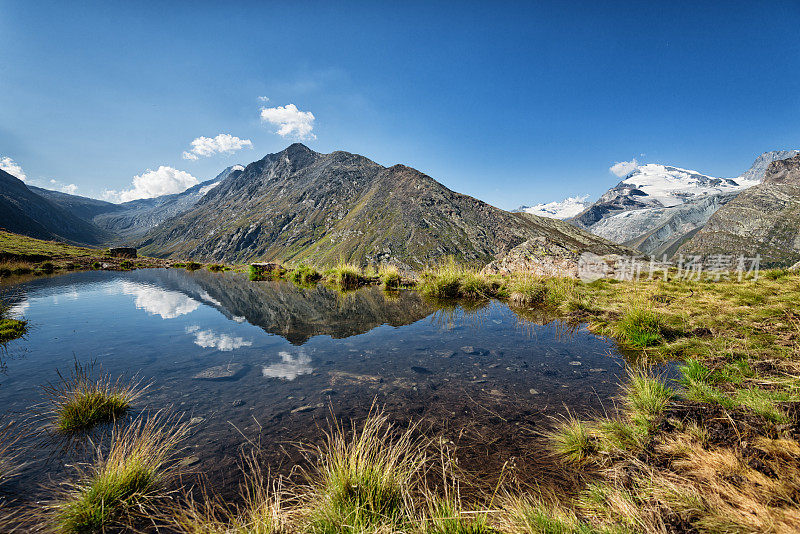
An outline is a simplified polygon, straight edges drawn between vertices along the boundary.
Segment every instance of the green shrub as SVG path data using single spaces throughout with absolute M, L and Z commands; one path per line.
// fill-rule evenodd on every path
M 126 270 L 132 270 L 134 267 L 134 263 L 128 260 L 123 260 L 119 265 L 121 269 Z
M 185 268 L 186 270 L 191 271 L 195 271 L 200 269 L 204 266 L 200 263 L 192 261 L 186 263 Z
M 225 270 L 226 269 L 224 265 L 220 264 L 208 264 L 206 268 L 211 272 L 221 272 Z

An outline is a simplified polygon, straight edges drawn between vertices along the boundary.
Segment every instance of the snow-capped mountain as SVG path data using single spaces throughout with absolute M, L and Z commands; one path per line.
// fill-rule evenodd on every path
M 591 204 L 588 200 L 588 195 L 567 198 L 559 202 L 557 201 L 529 206 L 521 206 L 513 211 L 518 212 L 523 212 L 539 216 L 558 219 L 567 219 L 579 214 Z
M 636 247 L 646 254 L 662 253 L 674 251 L 673 243 L 679 244 L 684 236 L 688 236 L 703 227 L 708 219 L 718 208 L 734 198 L 742 191 L 761 182 L 769 163 L 797 155 L 798 150 L 766 152 L 760 155 L 746 172 L 736 178 L 717 178 L 695 171 L 672 166 L 657 164 L 638 165 L 615 186 L 602 195 L 599 200 L 568 221 L 601 237 Z
M 648 207 L 669 207 L 681 204 L 690 199 L 711 194 L 717 194 L 739 190 L 744 188 L 732 179 L 716 178 L 691 170 L 657 164 L 646 164 L 639 166 L 625 177 L 619 184 L 601 197 L 600 201 L 607 201 L 624 196 L 629 197 L 636 202 Z

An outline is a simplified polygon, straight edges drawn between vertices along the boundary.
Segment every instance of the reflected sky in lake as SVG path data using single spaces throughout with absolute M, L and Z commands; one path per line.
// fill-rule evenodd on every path
M 498 301 L 465 308 L 451 303 L 433 303 L 410 291 L 387 295 L 375 286 L 342 295 L 322 284 L 306 290 L 285 282 L 251 282 L 241 274 L 156 269 L 125 272 L 80 272 L 31 280 L 16 286 L 2 286 L 3 298 L 30 322 L 29 335 L 6 345 L 4 374 L 0 374 L 0 407 L 18 417 L 43 400 L 40 386 L 57 378 L 56 369 L 68 370 L 74 361 L 96 360 L 105 371 L 153 383 L 142 402 L 153 409 L 171 406 L 202 421 L 202 428 L 189 440 L 202 465 L 212 469 L 233 468 L 235 447 L 256 434 L 281 466 L 286 441 L 314 438 L 326 417 L 361 418 L 376 401 L 397 420 L 423 419 L 442 429 L 458 426 L 460 430 L 481 423 L 481 435 L 508 436 L 510 448 L 524 445 L 526 427 L 534 434 L 548 418 L 570 409 L 577 412 L 602 409 L 616 394 L 622 360 L 611 342 L 593 335 L 583 327 L 553 320 L 548 314 L 536 309 L 513 310 Z

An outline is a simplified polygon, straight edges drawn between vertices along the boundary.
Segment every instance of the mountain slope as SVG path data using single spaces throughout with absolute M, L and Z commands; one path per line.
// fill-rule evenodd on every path
M 82 244 L 96 245 L 104 242 L 109 238 L 109 234 L 32 191 L 20 180 L 0 169 L 0 227 L 8 231 L 40 239 L 55 240 L 65 240 Z
M 751 258 L 760 253 L 764 265 L 790 265 L 800 260 L 800 154 L 789 159 L 775 161 L 769 164 L 762 183 L 754 186 L 741 193 L 733 200 L 712 215 L 705 227 L 679 248 L 678 253 L 704 255 L 721 254 L 744 255 Z
M 257 258 L 330 265 L 343 260 L 360 264 L 388 262 L 415 269 L 450 255 L 480 265 L 528 239 L 545 236 L 580 250 L 589 248 L 601 254 L 623 249 L 558 221 L 504 211 L 468 196 L 453 192 L 421 172 L 402 165 L 386 168 L 362 156 L 345 152 L 317 153 L 300 144 L 294 144 L 278 154 L 271 154 L 231 175 L 199 201 L 192 210 L 167 221 L 147 234 L 142 242 L 143 253 L 190 256 L 206 260 L 245 261 Z
M 243 168 L 239 164 L 227 168 L 214 178 L 196 185 L 180 193 L 165 195 L 153 198 L 135 200 L 116 205 L 112 204 L 115 208 L 95 215 L 91 220 L 97 226 L 115 234 L 117 241 L 127 241 L 140 237 L 163 221 L 180 214 L 190 209 L 209 191 L 233 172 Z
M 92 222 L 93 218 L 99 214 L 117 211 L 124 209 L 121 205 L 100 200 L 46 189 L 33 186 L 27 186 L 30 190 L 49 201 L 85 221 Z

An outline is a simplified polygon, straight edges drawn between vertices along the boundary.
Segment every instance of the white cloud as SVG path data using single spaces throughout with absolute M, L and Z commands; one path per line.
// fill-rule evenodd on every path
M 200 307 L 200 303 L 177 291 L 170 291 L 147 285 L 126 281 L 122 281 L 122 293 L 135 296 L 135 306 L 146 311 L 152 315 L 159 315 L 166 320 L 193 312 Z
M 279 378 L 291 381 L 301 375 L 310 374 L 315 370 L 310 366 L 311 360 L 309 356 L 301 349 L 296 358 L 289 353 L 284 351 L 279 352 L 282 361 L 262 368 L 262 376 L 270 378 Z
M 205 348 L 215 348 L 220 351 L 231 351 L 246 346 L 252 346 L 252 341 L 248 341 L 241 337 L 236 337 L 223 333 L 217 333 L 211 330 L 200 330 L 200 326 L 193 325 L 186 328 L 187 333 L 194 334 L 195 338 L 194 343 L 199 346 Z
M 148 170 L 140 175 L 134 176 L 131 189 L 119 191 L 107 190 L 103 193 L 103 198 L 113 202 L 125 202 L 138 199 L 159 197 L 163 195 L 179 193 L 199 183 L 198 179 L 186 172 L 165 166 L 161 166 L 156 170 Z
M 609 171 L 619 177 L 624 177 L 637 168 L 639 164 L 635 157 L 629 161 L 625 161 L 617 162 L 609 168 Z
M 195 139 L 191 142 L 192 147 L 190 151 L 183 153 L 183 159 L 192 160 L 196 160 L 200 157 L 208 157 L 218 153 L 231 154 L 246 147 L 252 149 L 252 142 L 248 139 L 243 139 L 227 134 L 220 134 L 213 138 L 201 136 Z
M 77 193 L 78 186 L 75 184 L 62 184 L 54 179 L 50 179 L 50 184 L 58 190 L 62 192 L 67 194 L 74 195 Z
M 287 104 L 289 105 L 270 108 L 263 107 L 260 114 L 262 121 L 267 122 L 278 127 L 277 134 L 283 137 L 293 137 L 301 140 L 310 139 L 316 139 L 316 137 L 312 132 L 314 126 L 315 116 L 310 112 L 301 111 L 293 104 Z
M 0 157 L 0 169 L 23 181 L 27 179 L 26 175 L 23 171 L 20 165 L 11 158 L 7 156 L 2 156 L 4 157 Z
M 270 101 L 269 97 L 265 96 L 260 96 L 259 95 L 258 100 L 264 103 L 266 103 Z

